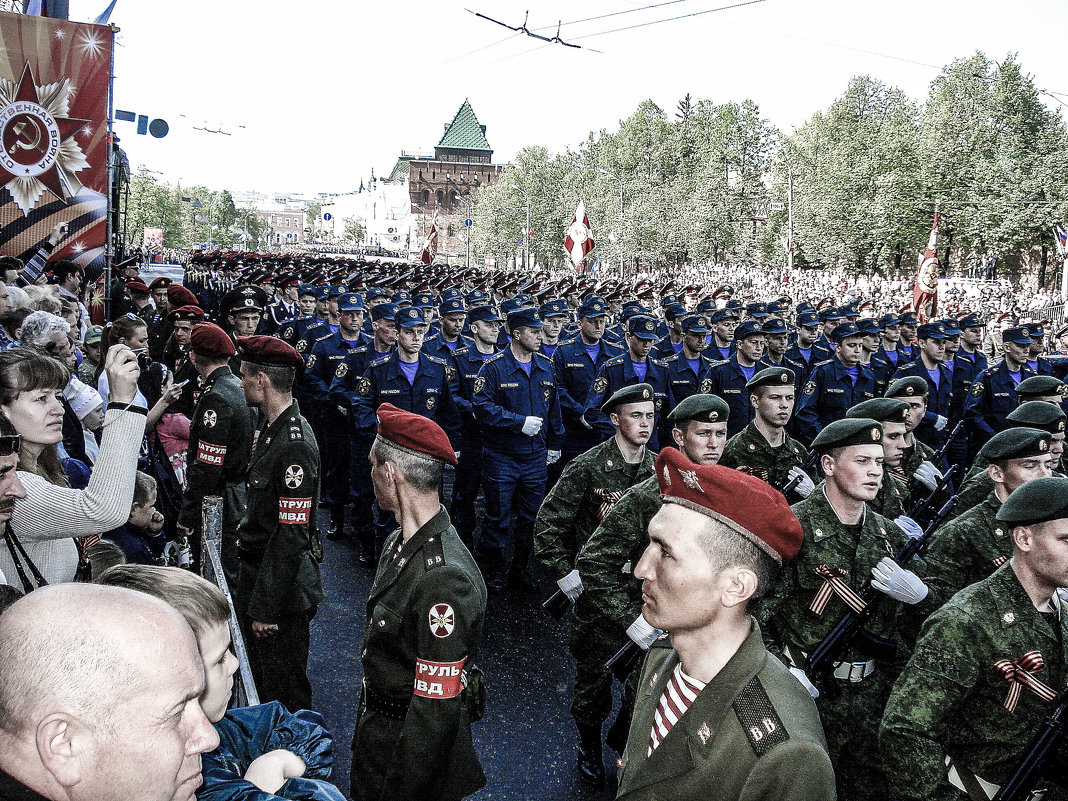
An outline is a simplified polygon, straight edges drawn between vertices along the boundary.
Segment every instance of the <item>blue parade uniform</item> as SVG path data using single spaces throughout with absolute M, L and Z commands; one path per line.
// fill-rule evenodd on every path
M 795 415 L 800 439 L 806 444 L 810 443 L 824 426 L 835 420 L 844 418 L 847 410 L 858 403 L 873 398 L 875 394 L 875 381 L 873 373 L 867 366 L 857 365 L 858 374 L 855 385 L 846 368 L 837 357 L 816 365 L 805 384 L 797 404 Z
M 937 416 L 945 417 L 948 421 L 952 419 L 953 391 L 954 378 L 952 372 L 942 363 L 937 364 L 939 377 L 937 384 L 928 371 L 921 357 L 900 367 L 892 376 L 891 383 L 899 379 L 914 376 L 923 378 L 928 385 L 927 408 L 923 420 L 914 433 L 924 443 L 936 450 L 940 448 L 952 427 L 948 424 L 940 431 L 935 430 L 934 426 Z
M 459 391 L 455 398 L 461 420 L 461 442 L 459 463 L 457 467 L 450 509 L 450 517 L 463 542 L 471 548 L 476 524 L 476 501 L 481 484 L 483 440 L 481 428 L 476 417 L 473 402 L 475 380 L 484 363 L 495 354 L 482 354 L 472 343 L 453 352 L 453 358 L 457 373 Z
M 599 442 L 605 441 L 615 433 L 606 413 L 601 410 L 601 405 L 619 389 L 640 383 L 650 384 L 653 388 L 656 413 L 656 426 L 647 446 L 652 450 L 659 450 L 659 434 L 667 415 L 675 406 L 668 375 L 668 369 L 666 363 L 650 358 L 646 358 L 646 371 L 644 377 L 639 377 L 629 352 L 606 361 L 600 368 L 588 394 L 583 418 L 597 433 Z
M 558 391 L 558 398 L 566 436 L 562 449 L 561 463 L 566 463 L 603 440 L 598 432 L 583 424 L 582 419 L 588 395 L 600 368 L 610 359 L 623 355 L 622 350 L 602 340 L 598 345 L 596 359 L 591 358 L 581 337 L 560 347 L 554 353 L 552 360 Z
M 698 365 L 696 373 L 684 353 L 680 352 L 663 360 L 668 370 L 668 378 L 674 405 L 677 405 L 693 394 L 709 392 L 711 385 L 709 374 L 714 364 L 711 359 L 699 354 L 697 359 Z M 671 409 L 666 409 L 663 414 L 670 414 Z
M 1026 363 L 1021 366 L 1018 380 L 1009 372 L 1007 364 L 1004 360 L 978 374 L 972 386 L 964 407 L 965 417 L 976 441 L 984 442 L 1006 428 L 1006 416 L 1018 407 L 1018 401 L 1015 388 L 1020 381 L 1036 374 Z
M 752 375 L 747 377 L 743 372 L 736 355 L 725 361 L 717 364 L 709 371 L 710 385 L 709 392 L 725 400 L 730 409 L 727 432 L 728 439 L 743 430 L 754 417 L 755 411 L 749 400 L 749 391 L 745 386 L 761 368 L 759 363 L 752 368 Z

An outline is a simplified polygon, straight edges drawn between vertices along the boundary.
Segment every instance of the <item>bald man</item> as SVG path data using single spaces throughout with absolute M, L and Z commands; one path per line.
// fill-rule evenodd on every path
M 190 801 L 202 783 L 200 755 L 220 744 L 198 701 L 204 688 L 204 669 L 193 633 L 175 609 L 152 597 L 126 589 L 79 584 L 45 586 L 13 604 L 0 619 L 0 799 L 11 801 L 41 797 L 54 801 Z

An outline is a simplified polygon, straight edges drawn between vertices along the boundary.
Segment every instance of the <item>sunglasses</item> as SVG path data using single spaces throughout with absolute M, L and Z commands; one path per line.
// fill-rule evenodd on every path
M 19 454 L 21 447 L 22 437 L 18 434 L 12 435 L 0 435 L 0 458 Z

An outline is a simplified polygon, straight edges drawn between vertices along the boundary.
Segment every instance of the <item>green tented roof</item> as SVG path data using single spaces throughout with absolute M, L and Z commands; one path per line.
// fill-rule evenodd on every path
M 480 125 L 468 100 L 466 98 L 452 121 L 447 127 L 437 147 L 470 150 L 492 151 L 485 134 L 485 127 Z

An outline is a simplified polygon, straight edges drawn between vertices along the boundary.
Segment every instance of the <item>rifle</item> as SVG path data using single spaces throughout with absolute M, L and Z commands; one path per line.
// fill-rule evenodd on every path
M 1025 801 L 1034 789 L 1042 774 L 1043 770 L 1057 752 L 1065 737 L 1065 719 L 1068 714 L 1068 689 L 1059 696 L 1039 728 L 1032 737 L 1023 756 L 1006 782 L 1001 787 L 994 797 L 993 801 Z
M 557 589 L 551 596 L 542 603 L 542 608 L 548 612 L 555 619 L 560 620 L 570 606 L 571 602 L 565 593 L 561 589 Z
M 851 643 L 856 640 L 863 644 L 864 650 L 877 658 L 891 658 L 897 646 L 893 641 L 875 636 L 864 630 L 864 625 L 877 609 L 881 599 L 887 597 L 867 583 L 858 593 L 865 606 L 859 613 L 850 608 L 813 650 L 807 660 L 806 672 L 813 683 L 825 682 Z M 928 537 L 948 515 L 958 499 L 954 495 L 941 507 L 925 530 L 923 536 L 911 539 L 893 556 L 893 560 L 903 569 L 924 546 Z
M 951 465 L 934 487 L 925 497 L 914 503 L 906 515 L 928 529 L 933 520 L 924 521 L 924 517 L 929 510 L 935 507 L 936 499 L 950 484 L 951 479 L 958 469 L 958 465 Z

